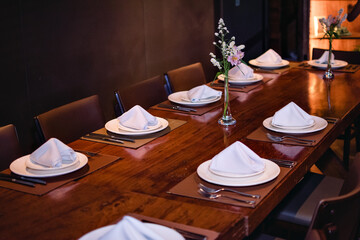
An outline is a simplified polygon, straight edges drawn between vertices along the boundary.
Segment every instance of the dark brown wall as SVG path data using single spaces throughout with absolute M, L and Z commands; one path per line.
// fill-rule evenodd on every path
M 212 79 L 214 70 L 209 61 L 209 52 L 214 50 L 212 43 L 214 30 L 214 13 L 213 0 L 130 0 L 5 0 L 0 2 L 0 28 L 1 34 L 0 59 L 1 100 L 0 107 L 0 126 L 13 122 L 17 127 L 21 143 L 24 147 L 26 153 L 33 150 L 36 146 L 33 117 L 48 110 L 93 94 L 98 94 L 107 120 L 114 118 L 113 99 L 113 90 L 127 85 L 165 72 L 171 69 L 199 61 L 203 63 L 208 79 Z

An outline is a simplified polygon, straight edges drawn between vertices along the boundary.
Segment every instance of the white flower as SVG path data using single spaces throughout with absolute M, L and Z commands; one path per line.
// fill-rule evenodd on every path
M 215 36 L 219 36 L 219 34 L 217 33 L 215 33 Z
M 212 58 L 216 58 L 216 55 L 214 53 L 210 52 L 210 54 L 209 54 Z

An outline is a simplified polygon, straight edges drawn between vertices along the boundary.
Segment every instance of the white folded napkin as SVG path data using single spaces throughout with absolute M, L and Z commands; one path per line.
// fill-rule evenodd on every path
M 124 216 L 122 220 L 117 223 L 112 229 L 99 238 L 99 240 L 165 240 L 155 232 L 143 223 L 140 221 L 132 217 L 128 216 Z
M 191 89 L 187 92 L 187 95 L 191 102 L 199 102 L 199 101 L 217 97 L 219 97 L 223 94 L 221 93 L 223 92 L 215 90 L 211 88 L 206 85 L 200 85 L 202 86 L 198 86 Z
M 285 106 L 274 114 L 272 121 L 272 125 L 275 125 L 287 127 L 302 127 L 309 126 L 313 124 L 314 124 L 314 120 L 312 116 L 307 113 L 297 105 L 293 102 L 291 102 Z
M 317 63 L 323 64 L 327 64 L 328 61 L 329 51 L 324 51 L 324 52 L 320 58 L 314 61 Z M 334 64 L 335 63 L 334 59 L 335 61 L 335 57 L 333 53 L 331 55 L 331 64 Z
M 155 126 L 158 122 L 157 118 L 152 115 L 140 106 L 138 104 L 131 108 L 131 109 L 124 113 L 119 117 L 118 116 L 119 123 L 123 126 L 134 129 L 139 130 L 145 130 L 150 126 Z
M 259 172 L 264 170 L 265 164 L 262 158 L 261 158 L 254 152 L 244 144 L 238 141 L 229 146 L 212 158 L 210 166 L 210 170 L 212 170 L 216 172 L 236 174 L 250 174 Z
M 69 147 L 56 138 L 51 138 L 37 149 L 30 155 L 30 160 L 34 163 L 44 166 L 53 168 L 60 167 L 64 163 L 68 164 L 73 162 L 76 160 L 77 156 L 74 150 Z
M 243 63 L 240 63 L 242 64 L 236 66 L 229 70 L 228 75 L 230 79 L 246 79 L 253 78 L 254 76 L 254 70 L 250 67 L 247 65 Z
M 282 62 L 282 60 L 281 56 L 272 49 L 270 49 L 264 53 L 257 58 L 256 59 L 257 62 L 267 64 L 277 64 Z

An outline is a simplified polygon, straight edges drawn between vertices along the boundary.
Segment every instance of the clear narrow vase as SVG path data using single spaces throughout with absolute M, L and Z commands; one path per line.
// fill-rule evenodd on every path
M 333 72 L 331 68 L 331 63 L 332 47 L 332 37 L 330 37 L 329 40 L 329 48 L 327 66 L 326 70 L 323 76 L 323 79 L 328 80 L 330 80 L 334 78 L 334 76 Z
M 227 125 L 232 125 L 236 124 L 236 120 L 232 117 L 230 109 L 229 92 L 228 75 L 228 71 L 227 71 L 223 74 L 225 75 L 224 88 L 224 107 L 222 116 L 218 121 L 219 124 L 222 125 L 229 126 Z

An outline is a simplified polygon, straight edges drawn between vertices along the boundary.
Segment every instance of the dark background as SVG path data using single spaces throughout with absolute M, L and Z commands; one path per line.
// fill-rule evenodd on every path
M 223 17 L 231 35 L 235 35 L 237 45 L 245 44 L 245 61 L 255 58 L 272 46 L 274 50 L 285 56 L 290 56 L 288 46 L 285 47 L 275 39 L 285 41 L 297 38 L 293 35 L 275 38 L 270 33 L 279 32 L 285 15 L 276 6 L 284 6 L 281 0 L 198 0 L 73 0 L 1 0 L 0 5 L 0 59 L 1 100 L 0 107 L 0 127 L 12 122 L 17 128 L 20 141 L 26 154 L 38 147 L 33 117 L 54 108 L 97 93 L 107 121 L 114 118 L 114 90 L 157 75 L 161 75 L 169 70 L 196 62 L 202 62 L 208 81 L 212 80 L 217 69 L 210 64 L 209 52 L 215 52 L 213 44 L 218 17 Z M 295 9 L 298 5 L 289 5 Z

